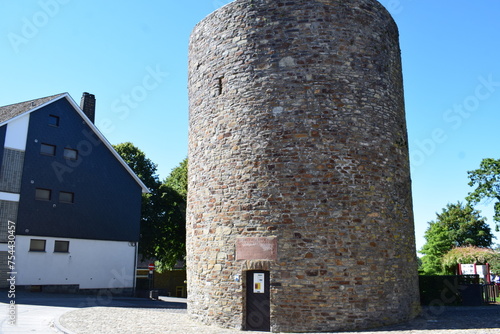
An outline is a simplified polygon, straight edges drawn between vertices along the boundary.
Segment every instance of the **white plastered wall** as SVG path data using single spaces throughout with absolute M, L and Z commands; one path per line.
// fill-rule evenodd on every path
M 91 240 L 56 238 L 33 236 L 18 236 L 16 240 L 16 257 L 17 285 L 71 285 L 78 284 L 81 289 L 101 289 L 132 288 L 134 284 L 135 264 L 135 247 L 132 243 L 126 242 Z M 37 252 L 29 251 L 30 245 L 30 239 L 39 239 L 46 240 L 46 247 L 45 252 Z M 54 253 L 54 244 L 56 240 L 69 241 L 69 253 Z
M 7 126 L 5 142 L 4 146 L 8 148 L 18 150 L 25 151 L 29 124 L 30 114 L 27 114 L 16 118 L 9 122 Z

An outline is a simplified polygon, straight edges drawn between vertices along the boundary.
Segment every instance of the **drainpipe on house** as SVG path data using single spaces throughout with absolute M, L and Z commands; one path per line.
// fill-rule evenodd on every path
M 136 291 L 137 275 L 137 268 L 138 250 L 138 242 L 134 242 L 135 252 L 133 271 L 133 297 L 137 296 L 136 295 Z

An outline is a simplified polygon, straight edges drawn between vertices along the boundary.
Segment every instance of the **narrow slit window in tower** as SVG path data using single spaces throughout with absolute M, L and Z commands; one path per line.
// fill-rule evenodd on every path
M 223 81 L 224 77 L 220 77 L 218 78 L 217 89 L 217 94 L 218 96 L 222 95 L 223 89 Z

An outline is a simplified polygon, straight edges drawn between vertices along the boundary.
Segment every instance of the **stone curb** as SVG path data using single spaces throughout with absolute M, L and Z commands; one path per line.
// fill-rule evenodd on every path
M 122 334 L 127 333 L 140 333 L 163 334 L 168 333 L 225 334 L 241 334 L 249 332 L 233 329 L 227 329 L 214 326 L 207 326 L 187 318 L 185 312 L 177 313 L 150 313 L 158 310 L 131 308 L 109 308 L 107 312 L 97 307 L 92 307 L 79 310 L 84 314 L 74 314 L 67 319 L 63 318 L 74 311 L 67 311 L 54 321 L 55 328 L 64 334 L 77 334 L 63 327 L 61 321 L 80 333 L 102 333 L 104 328 L 108 328 L 110 333 Z M 500 333 L 500 322 L 498 316 L 500 309 L 488 307 L 460 308 L 449 307 L 443 314 L 430 317 L 420 317 L 406 324 L 401 324 L 382 328 L 345 332 L 347 334 L 408 334 L 412 333 L 427 334 L 495 334 Z M 140 321 L 136 323 L 136 319 L 150 319 L 147 325 Z M 465 325 L 473 323 L 472 328 Z M 331 334 L 340 332 L 327 332 Z M 264 332 L 252 332 L 264 334 Z M 124 322 L 126 327 L 121 326 Z M 163 324 L 159 328 L 158 324 Z
M 53 320 L 52 324 L 53 324 L 55 329 L 60 332 L 66 334 L 78 334 L 74 332 L 67 329 L 61 324 L 59 319 L 65 314 L 73 311 L 68 311 Z

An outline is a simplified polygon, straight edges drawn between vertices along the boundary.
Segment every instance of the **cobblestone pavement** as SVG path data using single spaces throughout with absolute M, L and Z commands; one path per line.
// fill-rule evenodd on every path
M 242 331 L 217 328 L 200 325 L 190 320 L 185 309 L 149 309 L 106 307 L 92 307 L 69 312 L 61 316 L 57 324 L 59 329 L 65 330 L 67 334 L 94 334 L 98 333 L 115 334 L 131 334 L 146 333 L 150 334 L 169 333 L 224 334 L 244 333 Z M 500 334 L 500 305 L 480 307 L 465 307 L 425 308 L 421 316 L 409 323 L 369 331 L 355 332 L 369 334 Z

